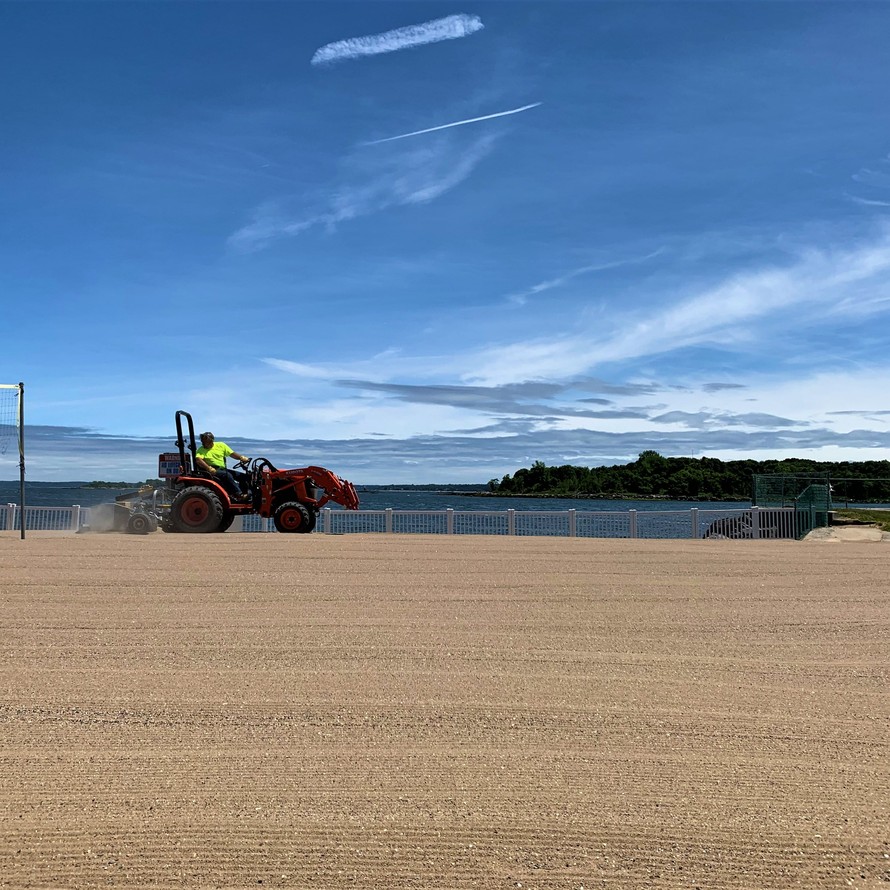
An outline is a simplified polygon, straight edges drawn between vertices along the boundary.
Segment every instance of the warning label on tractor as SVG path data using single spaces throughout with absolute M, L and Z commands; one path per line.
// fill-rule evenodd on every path
M 177 452 L 173 453 L 164 453 L 159 455 L 158 478 L 165 478 L 174 477 L 180 475 L 183 471 L 180 454 Z

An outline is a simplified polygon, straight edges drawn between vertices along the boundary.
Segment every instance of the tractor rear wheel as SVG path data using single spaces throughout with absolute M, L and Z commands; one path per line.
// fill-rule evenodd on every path
M 187 533 L 209 533 L 217 531 L 223 520 L 224 510 L 223 505 L 218 495 L 209 489 L 201 486 L 192 486 L 182 490 L 176 497 L 171 506 L 171 521 L 175 531 Z
M 273 515 L 273 520 L 277 531 L 285 533 L 308 533 L 312 531 L 315 525 L 315 517 L 306 506 L 298 502 L 286 502 L 277 507 Z

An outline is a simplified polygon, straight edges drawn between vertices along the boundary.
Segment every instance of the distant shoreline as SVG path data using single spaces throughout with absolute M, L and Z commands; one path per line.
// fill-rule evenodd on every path
M 730 502 L 734 503 L 750 500 L 745 497 L 727 497 L 717 498 L 713 497 L 703 498 L 692 497 L 680 498 L 672 498 L 665 495 L 645 495 L 608 493 L 508 493 L 481 491 L 470 492 L 446 490 L 440 493 L 452 496 L 491 498 L 518 498 L 580 500 L 655 501 L 676 502 Z

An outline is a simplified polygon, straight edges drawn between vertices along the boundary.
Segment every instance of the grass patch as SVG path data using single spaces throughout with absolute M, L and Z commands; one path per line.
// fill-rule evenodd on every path
M 836 517 L 850 521 L 859 522 L 874 525 L 880 528 L 884 531 L 890 532 L 890 510 L 872 510 L 845 509 L 833 511 Z

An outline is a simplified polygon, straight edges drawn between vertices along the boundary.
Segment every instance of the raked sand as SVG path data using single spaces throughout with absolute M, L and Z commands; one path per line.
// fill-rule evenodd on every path
M 876 541 L 737 542 L 360 535 L 166 535 L 0 535 L 0 887 L 111 887 L 500 888 L 887 888 L 890 883 L 890 547 Z

